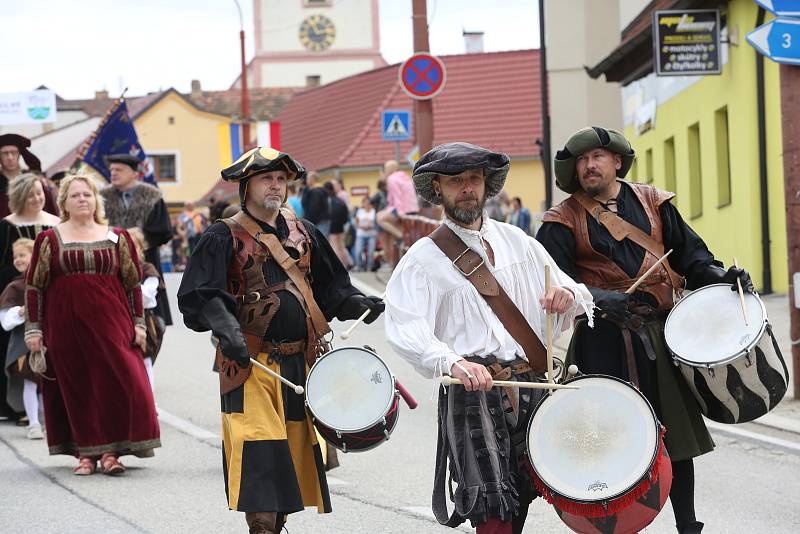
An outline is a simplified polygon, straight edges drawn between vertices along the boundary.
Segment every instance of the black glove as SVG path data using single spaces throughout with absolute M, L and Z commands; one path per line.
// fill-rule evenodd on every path
M 337 316 L 341 320 L 351 320 L 358 319 L 365 311 L 369 310 L 370 312 L 364 320 L 364 324 L 370 324 L 376 320 L 385 309 L 385 305 L 382 299 L 378 297 L 357 294 L 349 297 L 343 303 Z
M 610 290 L 605 290 L 593 287 L 588 288 L 594 299 L 595 305 L 611 319 L 623 322 L 630 318 L 629 305 L 631 302 L 631 295 L 626 293 Z
M 219 340 L 219 346 L 223 357 L 236 362 L 240 367 L 245 368 L 250 367 L 250 357 L 245 339 L 238 321 L 229 311 L 219 296 L 206 303 L 201 312 L 207 324 L 211 329 L 213 333 Z
M 721 281 L 724 283 L 732 284 L 732 291 L 738 291 L 738 287 L 736 283 L 737 279 L 740 280 L 742 288 L 745 292 L 754 293 L 755 289 L 751 278 L 749 274 L 746 270 L 737 267 L 731 266 L 723 276 Z

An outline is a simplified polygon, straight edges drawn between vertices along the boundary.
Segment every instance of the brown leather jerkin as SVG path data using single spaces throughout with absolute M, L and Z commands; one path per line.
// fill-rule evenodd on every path
M 452 263 L 470 282 L 484 299 L 509 333 L 522 348 L 534 372 L 541 373 L 546 372 L 546 349 L 524 316 L 492 274 L 479 254 L 468 247 L 455 232 L 443 223 L 429 236 Z
M 300 270 L 296 261 L 288 253 L 275 235 L 264 233 L 259 224 L 244 212 L 239 212 L 231 218 L 237 223 L 258 242 L 268 250 L 273 259 L 285 272 L 302 297 L 304 308 L 308 314 L 309 337 L 306 349 L 306 361 L 311 366 L 318 355 L 315 351 L 317 343 L 327 335 L 331 330 L 325 316 L 314 299 L 311 287 L 307 279 Z M 220 371 L 220 386 L 222 395 L 244 384 L 250 374 L 253 366 L 242 368 L 235 363 L 222 357 L 218 348 L 216 361 Z

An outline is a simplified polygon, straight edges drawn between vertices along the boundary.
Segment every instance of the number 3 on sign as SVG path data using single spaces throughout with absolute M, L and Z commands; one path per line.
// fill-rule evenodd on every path
M 789 33 L 785 33 L 781 35 L 783 39 L 782 46 L 784 48 L 791 48 L 791 39 L 792 35 Z

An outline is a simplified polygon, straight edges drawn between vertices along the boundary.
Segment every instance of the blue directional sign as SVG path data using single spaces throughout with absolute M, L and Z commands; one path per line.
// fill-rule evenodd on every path
M 759 27 L 747 34 L 746 39 L 758 52 L 778 63 L 800 65 L 800 19 L 784 17 L 778 17 L 772 21 Z
M 800 0 L 755 0 L 757 4 L 778 16 L 800 17 Z
M 411 139 L 411 112 L 408 110 L 386 110 L 382 112 L 382 137 L 384 141 L 403 141 Z

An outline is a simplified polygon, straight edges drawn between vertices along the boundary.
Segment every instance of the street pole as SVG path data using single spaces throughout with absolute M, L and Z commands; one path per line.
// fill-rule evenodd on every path
M 395 141 L 395 160 L 399 163 L 397 164 L 402 164 L 401 159 L 400 141 Z
M 798 290 L 796 286 L 800 274 L 795 277 L 795 273 L 800 273 L 800 67 L 781 64 L 780 69 L 781 103 L 784 179 L 786 211 L 786 222 L 789 276 L 790 280 L 789 302 L 790 310 L 790 333 L 794 383 L 794 398 L 800 398 L 800 311 L 796 297 Z
M 539 64 L 540 76 L 540 100 L 542 119 L 542 140 L 540 154 L 541 154 L 545 183 L 545 203 L 544 210 L 550 209 L 553 203 L 553 187 L 551 169 L 551 149 L 549 103 L 549 85 L 547 69 L 547 52 L 545 38 L 545 11 L 544 0 L 539 0 L 540 58 Z
M 249 148 L 250 144 L 250 116 L 247 71 L 247 66 L 245 56 L 245 34 L 243 24 L 243 18 L 241 9 L 238 0 L 234 0 L 239 14 L 240 22 L 240 37 L 241 59 L 241 91 L 242 139 L 243 143 L 242 152 L 246 152 Z
M 419 154 L 424 154 L 430 150 L 433 146 L 433 116 L 432 99 L 426 100 L 415 100 L 415 110 L 417 143 L 419 148 Z M 430 52 L 429 48 L 429 44 L 427 20 L 427 9 L 426 0 L 412 0 L 412 15 L 414 52 Z

